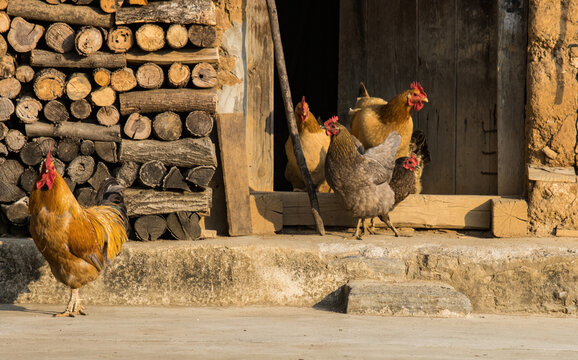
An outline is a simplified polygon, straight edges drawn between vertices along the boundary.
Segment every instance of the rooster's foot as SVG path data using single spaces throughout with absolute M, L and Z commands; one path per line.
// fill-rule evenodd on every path
M 69 302 L 64 312 L 55 315 L 55 317 L 74 317 L 77 315 L 87 315 L 85 308 L 81 303 L 81 300 L 79 296 L 79 289 L 71 289 L 71 293 Z

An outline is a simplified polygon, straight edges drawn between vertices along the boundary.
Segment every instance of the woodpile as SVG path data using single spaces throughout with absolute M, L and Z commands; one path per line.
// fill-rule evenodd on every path
M 201 231 L 202 216 L 210 211 L 212 194 L 209 183 L 217 167 L 215 147 L 209 136 L 213 128 L 217 102 L 218 40 L 215 29 L 215 6 L 212 0 L 165 0 L 159 1 L 135 0 L 8 0 L 7 5 L 0 9 L 0 232 L 8 231 L 13 234 L 26 234 L 28 197 L 34 187 L 41 163 L 50 148 L 57 169 L 82 205 L 93 205 L 98 186 L 109 176 L 115 176 L 125 187 L 125 201 L 133 230 L 130 238 L 146 241 L 160 238 L 199 239 Z

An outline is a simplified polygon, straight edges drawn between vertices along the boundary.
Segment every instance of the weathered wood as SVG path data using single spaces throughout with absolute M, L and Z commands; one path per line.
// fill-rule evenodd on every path
M 117 70 L 112 73 L 110 80 L 110 85 L 115 91 L 120 92 L 125 92 L 131 90 L 137 86 L 137 81 L 134 72 L 131 68 L 125 67 Z
M 124 133 L 131 139 L 138 140 L 142 140 L 146 139 L 150 136 L 152 129 L 151 121 L 149 118 L 138 113 L 132 113 L 127 119 L 123 129 Z
M 74 29 L 65 23 L 59 22 L 50 25 L 46 31 L 45 36 L 45 41 L 47 46 L 58 53 L 66 53 L 72 51 L 75 47 L 75 37 L 76 35 Z
M 75 39 L 75 48 L 78 54 L 85 56 L 91 55 L 96 53 L 101 48 L 103 43 L 103 39 L 101 31 L 95 27 L 89 26 L 83 26 L 77 33 Z
M 21 132 L 18 130 L 14 129 L 10 129 L 4 141 L 6 145 L 11 152 L 18 152 L 23 148 L 27 141 L 26 136 Z
M 43 107 L 41 102 L 36 99 L 36 98 L 28 96 L 24 96 L 17 100 L 17 104 L 15 110 L 17 117 L 24 123 L 33 123 L 38 121 L 38 116 Z
M 180 88 L 181 87 L 185 87 L 188 83 L 191 76 L 191 72 L 188 66 L 181 63 L 175 62 L 169 68 L 167 75 L 170 84 L 174 87 Z
M 528 205 L 526 201 L 521 199 L 492 199 L 492 232 L 495 237 L 522 237 L 527 235 L 529 225 L 528 218 Z
M 7 8 L 8 4 L 8 0 L 0 0 L 0 10 L 5 10 Z
M 160 186 L 163 179 L 167 171 L 166 168 L 161 161 L 153 160 L 143 163 L 139 170 L 139 179 L 140 183 L 144 185 L 152 188 Z
M 97 191 L 90 187 L 81 187 L 74 190 L 74 194 L 77 199 L 78 202 L 81 206 L 88 207 L 96 205 L 96 197 Z
M 100 0 L 100 9 L 106 13 L 114 13 L 121 7 L 124 2 L 124 0 Z
M 122 93 L 119 95 L 119 99 L 121 115 L 125 115 L 136 112 L 144 113 L 169 111 L 182 112 L 186 112 L 196 110 L 203 110 L 211 112 L 216 112 L 216 100 L 217 102 L 216 92 L 212 89 L 203 90 L 185 89 L 158 89 L 154 90 L 137 91 Z
M 145 89 L 157 89 L 161 87 L 164 81 L 164 75 L 163 71 L 161 67 L 153 63 L 145 63 L 137 68 L 136 78 L 138 85 Z
M 187 129 L 191 135 L 199 137 L 208 136 L 211 132 L 213 128 L 213 120 L 212 116 L 208 113 L 204 111 L 193 111 L 188 114 L 185 124 Z
M 148 215 L 140 217 L 135 221 L 134 226 L 135 234 L 139 240 L 144 241 L 152 241 L 156 240 L 164 234 L 166 230 L 166 221 L 164 217 L 157 215 Z
M 150 22 L 165 23 L 174 23 L 186 25 L 196 23 L 194 24 L 216 25 L 215 12 L 215 6 L 211 0 L 192 0 L 190 1 L 162 1 L 154 2 L 142 7 L 126 7 L 118 9 L 115 18 L 116 24 L 126 24 Z
M 135 50 L 132 50 L 125 53 L 126 62 L 133 64 L 141 64 L 151 62 L 160 65 L 169 65 L 174 62 L 178 62 L 189 65 L 205 62 L 214 64 L 219 62 L 219 54 L 217 48 L 203 48 L 199 49 L 164 50 L 162 50 L 152 53 Z
M 127 214 L 132 217 L 141 215 L 162 214 L 172 213 L 178 211 L 201 212 L 208 212 L 211 207 L 212 191 L 209 187 L 201 192 L 182 192 L 160 191 L 129 188 L 124 190 L 124 200 L 127 207 Z
M 19 81 L 15 78 L 14 77 L 0 80 L 0 96 L 6 97 L 7 98 L 12 99 L 16 98 L 19 94 L 21 90 L 21 85 Z
M 96 84 L 97 84 L 102 87 L 106 87 L 110 84 L 111 72 L 110 70 L 103 68 L 98 68 L 93 71 L 93 78 Z
M 167 30 L 166 35 L 166 41 L 169 46 L 174 49 L 180 49 L 186 46 L 188 39 L 188 33 L 186 27 L 182 25 L 178 24 L 171 24 Z
M 114 54 L 99 52 L 87 56 L 83 56 L 73 53 L 60 54 L 44 50 L 35 49 L 31 52 L 30 61 L 30 66 L 41 67 L 76 68 L 100 68 L 104 67 L 111 68 L 117 68 L 126 66 L 126 60 L 123 54 Z
M 108 127 L 93 124 L 83 123 L 78 123 L 66 122 L 56 126 L 47 123 L 39 122 L 31 124 L 25 124 L 25 131 L 28 137 L 33 137 L 41 136 L 56 137 L 66 137 L 80 139 L 87 139 L 97 141 L 110 141 L 119 142 L 121 141 L 120 126 L 116 125 Z
M 61 175 L 64 176 L 65 171 L 66 167 L 66 164 L 62 161 L 60 159 L 56 158 L 53 157 L 52 159 L 54 163 L 56 171 Z
M 142 163 L 153 160 L 159 160 L 168 166 L 191 167 L 201 165 L 217 166 L 216 154 L 213 142 L 208 137 L 195 139 L 187 138 L 169 142 L 154 140 L 144 140 L 140 141 L 122 140 L 120 148 L 120 153 L 119 158 L 121 162 L 132 161 Z
M 7 40 L 15 51 L 20 52 L 28 52 L 36 48 L 38 42 L 42 37 L 44 33 L 44 27 L 36 24 L 30 23 L 21 17 L 14 17 L 10 26 L 10 30 L 7 36 Z
M 27 224 L 29 215 L 28 206 L 29 201 L 28 197 L 24 197 L 9 205 L 2 205 L 2 210 L 6 217 L 12 224 L 20 226 Z
M 22 83 L 27 83 L 33 80 L 35 73 L 32 67 L 31 67 L 27 65 L 21 65 L 17 67 L 15 71 L 15 75 L 16 79 Z
M 214 175 L 216 170 L 214 166 L 196 166 L 196 167 L 189 169 L 186 174 L 186 180 L 199 187 L 205 187 L 209 186 L 209 184 Z
M 112 106 L 101 107 L 97 112 L 96 117 L 98 121 L 101 125 L 107 126 L 111 126 L 117 124 L 120 119 L 120 114 L 115 106 L 111 105 Z
M 16 68 L 15 63 L 14 57 L 10 55 L 7 54 L 0 57 L 0 79 L 8 78 L 12 76 L 14 76 Z
M 107 166 L 102 162 L 98 162 L 97 166 L 95 171 L 91 178 L 87 181 L 95 190 L 98 190 L 103 181 L 108 178 L 112 176 L 111 175 Z
M 6 157 L 9 153 L 9 151 L 4 143 L 0 143 L 0 156 Z
M 112 15 L 103 13 L 91 7 L 63 4 L 56 6 L 52 6 L 40 0 L 19 0 L 9 2 L 7 10 L 8 15 L 13 16 L 20 16 L 24 18 L 49 22 L 64 22 L 69 24 L 82 25 L 88 25 L 97 27 L 110 28 L 114 23 Z
M 129 5 L 139 5 L 141 6 L 148 5 L 148 0 L 126 0 L 126 3 Z
M 556 236 L 559 237 L 569 237 L 578 238 L 578 229 L 570 229 L 556 228 Z
M 65 91 L 66 78 L 65 74 L 60 71 L 53 68 L 46 68 L 37 73 L 34 81 L 33 88 L 37 98 L 41 100 L 52 100 L 61 97 Z
M 172 166 L 164 177 L 162 181 L 162 190 L 177 190 L 190 191 L 189 187 L 186 183 L 182 174 L 176 166 Z
M 50 137 L 40 136 L 42 137 L 35 137 L 32 141 L 38 143 L 42 152 L 42 155 L 45 157 L 48 153 L 50 149 L 52 156 L 57 156 L 57 142 L 54 138 Z
M 574 183 L 578 182 L 578 177 L 573 167 L 552 167 L 536 165 L 528 165 L 528 179 L 531 181 L 564 182 L 565 183 Z
M 95 166 L 95 162 L 93 158 L 89 156 L 85 156 L 81 155 L 73 159 L 70 163 L 67 168 L 67 173 L 72 181 L 78 184 L 82 184 L 88 181 L 91 177 L 94 171 Z
M 68 121 L 69 117 L 69 113 L 67 107 L 61 102 L 57 100 L 50 100 L 44 107 L 43 113 L 46 119 L 56 124 L 59 124 L 63 122 Z
M 3 140 L 7 135 L 9 130 L 7 126 L 4 123 L 0 122 L 0 140 Z
M 108 48 L 112 51 L 116 53 L 123 53 L 129 50 L 133 46 L 134 40 L 133 34 L 131 29 L 125 26 L 119 26 L 110 30 L 108 36 L 107 42 Z
M 29 167 L 24 170 L 24 171 L 20 177 L 19 183 L 21 188 L 28 193 L 29 193 L 34 189 L 36 182 L 38 178 L 38 171 L 33 167 Z
M 11 115 L 14 113 L 15 108 L 13 102 L 9 99 L 5 97 L 0 97 L 0 122 L 3 121 L 9 120 Z
M 189 27 L 188 34 L 188 38 L 192 44 L 198 47 L 210 47 L 215 46 L 217 41 L 217 37 L 216 28 L 212 26 L 194 24 Z
M 29 142 L 22 148 L 19 154 L 21 160 L 23 164 L 34 166 L 32 165 L 37 165 L 41 163 L 43 159 L 42 150 L 39 144 L 35 142 Z
M 91 83 L 89 77 L 84 73 L 73 73 L 68 79 L 65 89 L 67 95 L 70 100 L 74 101 L 83 99 L 87 97 L 91 93 L 92 89 Z
M 138 176 L 138 171 L 141 165 L 132 161 L 123 161 L 122 166 L 113 170 L 113 174 L 120 183 L 125 187 L 131 187 L 134 182 Z
M 4 183 L 0 181 L 0 203 L 12 203 L 20 199 L 26 195 L 17 185 Z
M 217 117 L 217 126 L 225 191 L 225 195 L 227 208 L 227 219 L 229 227 L 229 235 L 234 236 L 252 234 L 249 194 L 248 175 L 248 170 L 246 154 L 245 133 L 243 114 L 219 114 Z
M 87 5 L 91 4 L 94 0 L 72 0 L 72 2 L 78 5 Z
M 12 159 L 7 160 L 3 159 L 0 162 L 0 182 L 2 183 L 14 185 L 18 184 L 19 178 L 24 171 L 24 167 L 20 163 L 19 161 Z
M 143 50 L 149 52 L 153 52 L 159 50 L 164 47 L 165 43 L 165 34 L 163 28 L 158 25 L 154 24 L 144 24 L 136 31 L 135 35 L 135 39 L 138 46 Z
M 95 150 L 97 154 L 101 159 L 110 163 L 118 163 L 118 158 L 117 143 L 113 142 L 106 142 L 96 141 L 94 144 Z
M 182 133 L 182 124 L 179 114 L 169 111 L 156 115 L 152 124 L 153 132 L 156 138 L 162 140 L 169 141 L 176 140 L 180 138 Z
M 80 151 L 82 155 L 90 156 L 91 155 L 95 152 L 95 145 L 94 141 L 90 140 L 82 140 L 81 144 L 80 145 Z
M 7 13 L 5 11 L 1 11 L 0 14 L 0 33 L 4 33 L 8 31 L 10 28 L 11 20 Z
M 280 196 L 275 196 L 275 193 L 261 194 L 250 194 L 251 217 L 252 229 L 252 234 L 270 234 L 283 230 L 283 203 Z
M 116 92 L 111 87 L 107 86 L 108 87 L 103 87 L 99 89 L 92 91 L 90 95 L 90 99 L 93 104 L 101 107 L 110 106 L 114 104 L 116 100 Z
M 70 112 L 76 119 L 80 119 L 80 120 L 88 118 L 91 114 L 92 108 L 89 102 L 85 99 L 80 99 L 82 100 L 73 101 L 70 106 Z
M 65 162 L 69 162 L 78 157 L 80 150 L 80 142 L 76 139 L 65 138 L 59 141 L 57 151 L 59 159 Z
M 200 217 L 197 213 L 181 211 L 168 214 L 166 221 L 167 223 L 167 228 L 176 240 L 196 240 L 200 238 L 202 230 L 200 224 Z
M 8 44 L 3 35 L 0 35 L 0 56 L 5 56 L 8 50 Z
M 192 81 L 194 85 L 200 88 L 210 88 L 216 86 L 218 83 L 217 75 L 216 71 L 213 66 L 207 63 L 200 63 L 195 66 L 191 72 Z

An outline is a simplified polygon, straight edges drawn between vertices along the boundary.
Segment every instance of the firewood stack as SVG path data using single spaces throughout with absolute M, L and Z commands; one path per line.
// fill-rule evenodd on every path
M 96 190 L 107 176 L 115 176 L 126 186 L 125 199 L 136 239 L 153 240 L 158 238 L 197 239 L 200 235 L 199 219 L 211 208 L 211 190 L 208 186 L 217 165 L 214 143 L 208 137 L 212 130 L 217 100 L 216 94 L 218 55 L 214 3 L 210 0 L 178 0 L 166 1 L 126 0 L 0 0 L 0 204 L 1 210 L 0 233 L 26 234 L 28 195 L 32 189 L 42 161 L 50 148 L 58 169 L 82 205 L 93 205 Z

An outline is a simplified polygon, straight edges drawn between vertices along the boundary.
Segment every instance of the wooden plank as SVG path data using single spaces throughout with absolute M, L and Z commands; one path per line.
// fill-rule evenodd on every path
M 165 49 L 154 52 L 146 52 L 136 49 L 128 51 L 124 55 L 127 63 L 134 64 L 141 64 L 151 62 L 160 65 L 170 65 L 175 62 L 179 62 L 183 64 L 191 65 L 201 63 L 205 63 L 218 64 L 219 60 L 218 48 L 200 48 L 198 49 L 185 49 L 177 50 Z
M 410 195 L 389 214 L 394 225 L 403 227 L 426 228 L 466 229 L 490 229 L 491 215 L 491 199 L 501 198 L 496 196 L 457 195 Z M 283 203 L 283 226 L 313 226 L 314 222 L 310 210 L 307 194 L 299 192 L 276 192 L 272 193 L 258 193 L 273 196 L 280 196 Z M 318 193 L 321 213 L 325 226 L 353 227 L 357 222 L 344 209 L 339 199 L 332 193 Z M 376 226 L 385 227 L 384 223 L 376 219 Z
M 272 191 L 274 183 L 274 136 L 273 132 L 274 86 L 274 60 L 273 47 L 266 0 L 255 0 L 247 3 L 247 25 L 246 44 L 247 68 L 252 70 L 247 73 L 246 97 L 247 101 L 246 116 L 246 130 L 249 185 L 252 190 L 259 191 Z
M 498 0 L 498 21 L 497 96 L 498 174 L 497 183 L 499 195 L 520 195 L 525 191 L 524 167 L 525 125 L 524 121 L 525 109 L 526 66 L 527 30 L 527 1 Z
M 536 165 L 528 165 L 528 177 L 530 181 L 540 181 L 555 182 L 570 183 L 574 183 L 578 182 L 578 177 L 573 167 L 551 167 Z
M 235 236 L 252 234 L 248 173 L 244 118 L 242 113 L 235 113 L 233 114 L 219 114 L 216 118 L 221 159 L 221 163 L 223 175 L 227 208 L 227 219 L 229 226 L 229 235 Z
M 455 54 L 455 1 L 433 0 L 426 2 L 418 2 L 419 26 L 419 51 L 418 78 L 423 86 L 430 100 L 421 111 L 414 114 L 414 129 L 420 129 L 425 133 L 432 160 L 429 164 L 425 165 L 422 177 L 423 193 L 436 194 L 455 194 L 455 149 L 456 135 L 455 131 L 456 121 L 456 75 L 455 67 L 456 63 Z
M 283 229 L 283 203 L 280 196 L 276 195 L 273 191 L 269 193 L 252 193 L 250 196 L 251 216 L 252 232 L 254 234 L 270 234 Z
M 497 134 L 495 113 L 496 109 L 496 60 L 497 56 L 496 25 L 497 15 L 495 2 L 463 0 L 458 0 L 456 12 L 457 16 L 457 66 L 456 103 L 457 107 L 456 120 L 456 194 L 497 194 Z
M 209 187 L 201 192 L 182 192 L 158 191 L 147 189 L 143 189 L 127 188 L 123 193 L 128 215 L 131 217 L 135 216 L 159 214 L 164 214 L 179 211 L 187 211 L 208 213 L 211 208 L 212 191 Z

